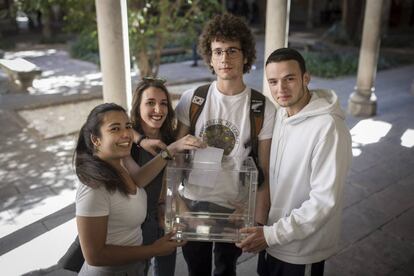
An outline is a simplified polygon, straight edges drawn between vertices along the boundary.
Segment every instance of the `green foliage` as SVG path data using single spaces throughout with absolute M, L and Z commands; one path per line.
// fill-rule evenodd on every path
M 70 53 L 72 57 L 88 61 L 99 64 L 99 52 L 96 17 L 95 0 L 66 0 L 62 2 L 62 7 L 65 11 L 64 21 L 66 22 L 65 29 L 68 32 L 78 34 L 77 38 L 70 45 Z
M 167 47 L 189 47 L 196 39 L 200 31 L 201 25 L 215 13 L 221 12 L 221 5 L 219 0 L 128 0 L 128 9 L 129 37 L 131 55 L 137 64 L 140 71 L 141 75 L 157 75 L 159 64 L 176 58 L 166 57 L 161 57 L 161 50 Z M 66 12 L 65 20 L 68 31 L 81 34 L 79 38 L 72 46 L 72 53 L 78 57 L 87 57 L 96 55 L 95 51 L 97 26 L 96 21 L 95 0 L 65 0 L 63 5 Z M 91 55 L 86 54 L 88 50 L 93 51 Z
M 40 11 L 43 13 L 49 13 L 50 9 L 51 6 L 55 4 L 60 4 L 65 1 L 53 0 L 15 0 L 16 6 L 17 4 L 18 9 L 24 12 Z
M 62 7 L 65 11 L 65 15 L 64 19 L 67 24 L 65 26 L 65 30 L 69 32 L 78 33 L 95 33 L 96 38 L 97 26 L 96 17 L 95 0 L 66 0 L 62 2 Z
M 187 52 L 185 53 L 176 55 L 162 56 L 161 59 L 161 64 L 169 63 L 180 62 L 191 60 L 193 59 L 192 53 L 191 52 Z
M 82 32 L 74 43 L 70 47 L 70 53 L 72 57 L 80 59 L 89 61 L 94 63 L 99 64 L 99 52 L 97 36 L 97 31 L 89 32 Z
M 199 25 L 207 18 L 211 17 L 213 14 L 221 11 L 221 6 L 218 0 L 177 0 L 173 1 L 167 0 L 149 1 L 131 1 L 128 2 L 129 14 L 129 35 L 131 52 L 139 68 L 141 75 L 149 75 L 156 76 L 158 73 L 158 68 L 161 61 L 161 53 L 162 49 L 171 44 L 183 46 L 188 46 L 195 41 L 199 31 Z
M 21 11 L 27 14 L 38 12 L 42 13 L 41 14 L 41 22 L 42 38 L 41 42 L 46 43 L 53 43 L 60 42 L 58 37 L 57 39 L 53 34 L 52 23 L 54 13 L 53 12 L 53 8 L 58 7 L 62 8 L 64 11 L 68 7 L 68 3 L 71 0 L 15 0 L 15 5 L 18 11 Z
M 358 49 L 350 51 L 337 52 L 330 50 L 323 52 L 302 52 L 306 63 L 307 69 L 312 75 L 325 78 L 333 78 L 350 75 L 357 75 L 359 53 Z M 403 52 L 397 51 L 381 50 L 377 66 L 378 70 L 382 70 L 396 67 L 407 64 L 414 64 L 414 54 L 411 52 Z
M 342 53 L 342 54 L 326 51 L 328 52 L 304 52 L 302 53 L 306 62 L 307 70 L 313 75 L 321 77 L 330 78 L 338 77 L 339 76 L 355 74 L 357 70 L 358 64 L 358 56 L 354 53 Z

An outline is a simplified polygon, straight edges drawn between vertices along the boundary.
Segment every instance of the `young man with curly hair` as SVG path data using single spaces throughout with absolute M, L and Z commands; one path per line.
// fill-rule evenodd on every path
M 177 106 L 176 111 L 178 122 L 178 138 L 192 132 L 195 136 L 202 137 L 208 145 L 224 149 L 224 154 L 231 157 L 238 157 L 247 158 L 252 150 L 250 130 L 251 126 L 249 118 L 250 114 L 252 90 L 244 83 L 243 74 L 249 72 L 256 57 L 255 42 L 252 32 L 243 20 L 230 14 L 225 14 L 216 16 L 206 24 L 199 41 L 199 53 L 217 79 L 209 85 L 203 109 L 199 115 L 194 127 L 191 126 L 190 109 L 191 103 L 195 101 L 194 94 L 196 89 L 190 89 L 183 94 Z M 188 266 L 189 275 L 211 275 L 212 267 L 212 253 L 214 245 L 214 275 L 236 275 L 236 262 L 242 251 L 231 243 L 190 241 L 183 248 L 183 254 Z M 262 224 L 266 223 L 269 206 L 268 169 L 270 148 L 275 114 L 275 107 L 268 99 L 264 98 L 264 114 L 263 125 L 258 136 L 258 164 L 264 174 L 264 181 L 258 190 L 256 204 L 256 222 Z M 221 195 L 223 191 L 233 186 L 231 180 L 218 179 L 210 194 L 202 194 L 195 192 L 184 193 L 186 200 L 190 200 L 193 207 L 199 203 L 214 202 L 214 196 Z M 218 208 L 235 209 L 230 204 L 223 202 L 217 204 Z

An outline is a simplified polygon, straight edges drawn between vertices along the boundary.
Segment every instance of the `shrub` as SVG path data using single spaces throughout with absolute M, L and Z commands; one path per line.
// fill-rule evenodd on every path
M 330 78 L 338 77 L 339 76 L 355 74 L 357 70 L 358 62 L 358 56 L 353 53 L 338 54 L 333 52 L 304 52 L 303 55 L 306 62 L 307 68 L 309 72 L 313 75 L 321 77 Z
M 349 75 L 357 75 L 359 54 L 357 49 L 339 53 L 331 50 L 323 52 L 303 52 L 302 54 L 306 62 L 307 69 L 312 75 L 327 78 L 332 78 Z M 403 65 L 414 63 L 414 53 L 382 50 L 378 58 L 377 70 L 382 70 L 397 67 Z
M 90 32 L 89 33 L 85 32 L 81 33 L 77 39 L 71 44 L 70 49 L 70 53 L 72 57 L 92 62 L 99 65 L 99 49 L 98 45 L 97 32 Z

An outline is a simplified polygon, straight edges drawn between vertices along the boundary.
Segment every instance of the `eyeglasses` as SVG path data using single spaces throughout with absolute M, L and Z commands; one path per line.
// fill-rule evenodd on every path
M 167 79 L 152 77 L 147 76 L 142 78 L 142 81 L 150 83 L 156 83 L 165 84 L 166 80 Z
M 212 53 L 213 59 L 221 59 L 224 55 L 224 53 L 226 53 L 228 58 L 230 59 L 234 59 L 238 57 L 240 52 L 242 51 L 241 49 L 234 47 L 229 47 L 231 48 L 224 49 L 224 50 L 219 48 L 212 50 Z

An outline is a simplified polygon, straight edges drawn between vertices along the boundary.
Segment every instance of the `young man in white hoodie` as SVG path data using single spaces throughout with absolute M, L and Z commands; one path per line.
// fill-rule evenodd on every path
M 351 137 L 345 122 L 345 113 L 341 110 L 336 94 L 331 90 L 309 90 L 310 75 L 306 70 L 304 59 L 298 51 L 283 47 L 273 52 L 266 61 L 266 74 L 272 96 L 279 105 L 272 140 L 269 171 L 270 201 L 271 206 L 266 226 L 246 228 L 241 231 L 250 235 L 237 246 L 248 252 L 260 252 L 258 264 L 258 275 L 294 276 L 301 275 L 323 275 L 325 260 L 335 253 L 337 244 L 339 240 L 344 186 L 346 177 L 352 159 Z

